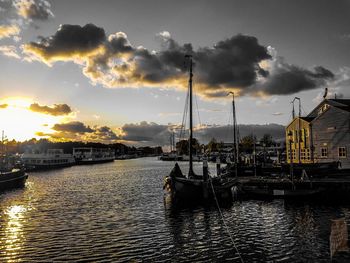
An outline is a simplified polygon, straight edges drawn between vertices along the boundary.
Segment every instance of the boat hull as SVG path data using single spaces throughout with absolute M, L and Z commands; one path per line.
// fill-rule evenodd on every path
M 14 170 L 16 171 L 12 171 L 3 173 L 0 174 L 0 191 L 4 191 L 16 188 L 24 187 L 26 181 L 28 176 L 24 171 L 25 170 Z
M 225 184 L 218 184 L 218 182 L 207 181 L 203 181 L 203 179 L 190 179 L 183 177 L 172 177 L 171 180 L 171 186 L 169 190 L 174 198 L 185 201 L 187 203 L 194 203 L 206 201 L 214 201 L 216 200 L 222 202 L 233 201 L 233 194 L 234 182 L 230 182 Z
M 196 201 L 205 199 L 204 186 L 203 181 L 194 179 L 193 180 L 185 178 L 178 178 L 174 177 L 176 178 L 172 178 L 173 189 L 172 190 L 174 197 L 181 199 L 187 200 L 190 202 L 194 202 Z
M 101 163 L 112 162 L 114 161 L 114 158 L 110 158 L 112 159 L 102 159 L 88 160 L 80 159 L 82 160 L 76 159 L 76 164 L 79 165 L 97 164 Z
M 314 198 L 319 196 L 324 192 L 323 188 L 298 189 L 275 189 L 271 188 L 251 187 L 243 187 L 243 189 L 241 189 L 241 194 L 246 197 L 260 198 L 275 199 L 297 199 Z
M 25 166 L 27 172 L 28 171 L 33 171 L 46 170 L 57 169 L 61 168 L 70 167 L 76 164 L 74 163 L 76 162 L 72 162 L 72 163 L 55 164 L 45 165 L 34 165 L 30 166 L 30 165 Z

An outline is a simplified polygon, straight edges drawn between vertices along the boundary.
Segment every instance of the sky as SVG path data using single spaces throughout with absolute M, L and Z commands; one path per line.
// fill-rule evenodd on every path
M 350 98 L 350 58 L 350 0 L 329 1 L 317 0 L 299 1 L 273 0 L 185 1 L 150 0 L 146 1 L 84 0 L 0 0 L 0 129 L 5 130 L 8 139 L 25 140 L 34 137 L 55 140 L 72 140 L 99 141 L 107 143 L 120 142 L 136 145 L 168 145 L 170 131 L 178 128 L 181 123 L 184 109 L 188 76 L 184 55 L 191 54 L 194 60 L 194 88 L 196 92 L 195 112 L 196 130 L 203 142 L 216 135 L 229 133 L 227 125 L 231 122 L 231 98 L 227 93 L 234 92 L 236 96 L 237 121 L 253 133 L 259 127 L 277 127 L 280 131 L 291 119 L 291 102 L 294 97 L 301 97 L 302 114 L 306 114 L 322 100 L 324 89 L 328 87 L 328 98 Z M 222 136 L 219 140 L 229 140 L 230 135 Z

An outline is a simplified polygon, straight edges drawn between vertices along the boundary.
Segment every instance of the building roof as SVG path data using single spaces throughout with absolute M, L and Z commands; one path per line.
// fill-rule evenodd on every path
M 350 99 L 327 99 L 328 103 L 335 107 L 339 108 L 340 109 L 345 110 L 350 112 Z
M 308 115 L 304 117 L 300 117 L 300 119 L 310 123 L 311 122 L 319 116 L 318 111 L 324 104 L 328 104 L 332 106 L 340 109 L 346 111 L 350 112 L 350 99 L 324 99 L 321 103 L 312 110 Z M 297 117 L 296 116 L 286 127 L 286 129 L 297 119 L 299 118 Z
M 301 119 L 307 122 L 311 122 L 315 117 L 309 117 L 305 116 L 307 117 L 300 117 Z

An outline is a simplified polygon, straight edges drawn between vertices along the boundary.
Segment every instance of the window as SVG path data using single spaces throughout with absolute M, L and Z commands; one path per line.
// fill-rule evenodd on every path
M 326 147 L 322 147 L 321 150 L 321 157 L 326 158 L 324 157 L 328 157 L 328 149 Z
M 346 158 L 347 157 L 346 148 L 347 147 L 339 147 L 338 150 L 338 156 L 341 158 Z
M 307 160 L 310 160 L 311 158 L 310 149 L 309 148 L 305 149 L 306 153 L 305 151 L 305 156 Z
M 301 149 L 301 159 L 304 160 L 306 159 L 306 154 L 305 149 Z

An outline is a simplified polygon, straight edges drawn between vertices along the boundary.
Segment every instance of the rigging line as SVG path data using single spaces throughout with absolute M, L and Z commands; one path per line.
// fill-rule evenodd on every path
M 242 263 L 244 263 L 244 261 L 236 245 L 232 236 L 231 232 L 230 232 L 223 215 L 218 202 L 215 192 L 212 182 L 211 177 L 210 176 L 209 179 L 213 193 L 216 204 L 222 221 L 225 227 L 225 229 L 229 237 L 230 238 L 233 245 Z
M 195 89 L 193 83 L 192 85 L 194 92 L 194 94 L 196 106 L 198 117 L 198 119 L 200 127 L 202 126 L 201 119 L 200 120 L 200 115 L 198 106 L 197 93 Z
M 233 110 L 231 106 L 230 108 L 230 112 L 228 116 L 228 122 L 227 120 L 228 125 L 228 129 L 226 131 L 225 138 L 229 138 L 228 142 L 229 141 L 233 139 L 231 138 L 230 137 L 230 136 L 233 132 L 233 126 L 232 124 L 232 128 L 231 130 L 231 125 Z
M 305 115 L 306 115 L 306 112 L 304 108 L 302 107 L 304 106 L 301 106 L 302 110 L 302 114 Z
M 184 109 L 182 122 L 180 132 L 180 140 L 182 140 L 184 136 L 185 131 L 185 127 L 187 119 L 188 104 L 189 96 L 189 90 L 187 90 L 186 98 L 185 102 L 185 106 Z

